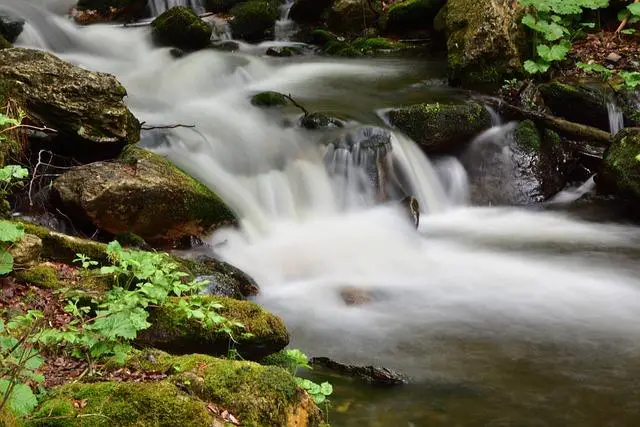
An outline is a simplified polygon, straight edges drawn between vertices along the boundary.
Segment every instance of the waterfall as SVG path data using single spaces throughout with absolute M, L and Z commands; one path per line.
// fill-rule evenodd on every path
M 192 9 L 197 13 L 202 13 L 205 9 L 204 0 L 149 0 L 149 6 L 152 16 L 157 16 L 169 9 L 176 6 L 184 6 L 188 7 Z
M 607 102 L 607 108 L 609 120 L 610 131 L 612 136 L 615 136 L 618 132 L 624 128 L 624 117 L 623 112 L 618 105 L 615 98 L 611 97 Z
M 295 0 L 286 0 L 284 4 L 279 7 L 280 12 L 280 16 L 275 25 L 275 40 L 280 41 L 288 41 L 295 32 L 297 30 L 297 26 L 295 22 L 289 18 L 289 14 Z

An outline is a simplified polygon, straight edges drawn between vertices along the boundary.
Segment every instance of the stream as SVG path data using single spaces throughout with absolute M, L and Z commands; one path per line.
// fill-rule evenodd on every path
M 126 101 L 135 115 L 149 125 L 188 124 L 196 127 L 143 132 L 141 144 L 163 154 L 219 194 L 240 217 L 242 228 L 220 230 L 208 238 L 216 255 L 246 271 L 260 284 L 262 292 L 256 301 L 286 320 L 293 346 L 312 356 L 326 356 L 345 363 L 382 365 L 405 373 L 411 385 L 378 390 L 318 371 L 311 376 L 330 379 L 336 385 L 329 420 L 333 426 L 501 426 L 628 427 L 640 425 L 640 228 L 622 221 L 611 221 L 608 214 L 584 215 L 575 200 L 594 189 L 592 181 L 557 195 L 555 205 L 506 206 L 473 204 L 491 189 L 477 184 L 461 161 L 453 157 L 427 158 L 410 138 L 393 131 L 390 148 L 402 189 L 418 198 L 422 211 L 417 232 L 396 205 L 379 205 L 362 182 L 361 163 L 349 152 L 329 156 L 321 142 L 334 139 L 337 130 L 311 131 L 283 125 L 280 114 L 251 107 L 249 98 L 265 89 L 290 94 L 310 111 L 328 111 L 346 120 L 349 130 L 365 125 L 387 127 L 382 112 L 396 106 L 464 98 L 464 94 L 446 86 L 446 64 L 429 60 L 320 58 L 310 55 L 284 59 L 263 56 L 267 48 L 288 43 L 280 40 L 253 46 L 241 43 L 239 53 L 227 53 L 209 49 L 175 59 L 169 49 L 152 47 L 147 27 L 123 28 L 107 25 L 77 26 L 60 14 L 69 1 L 1 0 L 29 20 L 17 45 L 47 50 L 79 66 L 116 75 L 129 92 Z M 373 301 L 362 305 L 346 306 L 339 293 L 347 286 L 369 291 Z M 482 137 L 503 148 L 509 124 L 497 124 Z M 475 143 L 464 164 L 482 162 L 491 150 Z M 287 107 L 285 116 L 294 123 L 302 114 L 296 107 Z M 285 10 L 279 30 L 289 34 Z M 345 173 L 331 176 L 327 171 L 339 167 Z M 499 191 L 521 191 L 515 185 Z

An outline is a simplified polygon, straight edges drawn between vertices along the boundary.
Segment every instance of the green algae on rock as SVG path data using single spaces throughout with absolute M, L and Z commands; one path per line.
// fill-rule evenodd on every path
M 282 320 L 252 302 L 235 300 L 230 298 L 202 296 L 198 298 L 208 302 L 219 303 L 223 307 L 217 311 L 221 316 L 244 325 L 244 329 L 238 328 L 233 332 L 236 342 L 232 343 L 228 334 L 220 329 L 218 325 L 207 327 L 197 320 L 184 318 L 184 313 L 178 306 L 179 298 L 174 298 L 162 307 L 151 309 L 149 321 L 153 326 L 139 333 L 137 341 L 140 345 L 158 348 L 174 354 L 202 353 L 212 355 L 226 355 L 233 344 L 233 348 L 245 359 L 258 360 L 285 347 L 289 342 L 288 332 Z
M 68 143 L 81 143 L 76 151 L 85 150 L 96 151 L 96 157 L 101 150 L 118 151 L 125 145 L 139 141 L 140 124 L 125 105 L 123 99 L 127 94 L 124 88 L 112 75 L 89 71 L 66 62 L 49 53 L 37 50 L 14 48 L 0 50 L 0 101 L 4 102 L 11 97 L 25 112 L 32 123 L 55 129 L 66 137 Z
M 627 128 L 622 130 L 616 135 L 612 144 L 604 153 L 602 169 L 598 178 L 598 188 L 605 193 L 613 193 L 636 202 L 640 201 L 640 128 Z
M 262 92 L 255 95 L 251 98 L 251 103 L 253 106 L 270 108 L 273 107 L 282 107 L 287 105 L 289 101 L 285 95 L 278 92 L 270 91 Z
M 232 8 L 230 12 L 233 16 L 233 20 L 231 20 L 230 24 L 233 36 L 240 39 L 250 42 L 259 42 L 271 38 L 276 20 L 278 19 L 278 10 L 274 2 L 261 0 L 252 0 L 237 5 Z
M 98 162 L 71 170 L 54 181 L 53 188 L 63 208 L 72 218 L 91 223 L 112 234 L 132 232 L 150 243 L 173 242 L 192 235 L 198 236 L 235 221 L 234 214 L 215 193 L 182 171 L 162 156 L 134 146 L 126 147 L 117 162 Z
M 389 116 L 391 123 L 409 136 L 427 153 L 435 153 L 452 152 L 465 145 L 474 137 L 491 126 L 491 117 L 489 112 L 480 104 L 473 102 L 462 104 L 420 104 L 390 111 Z
M 534 122 L 530 120 L 526 120 L 518 123 L 514 131 L 514 137 L 517 144 L 521 147 L 525 148 L 530 151 L 539 152 L 541 144 L 541 137 Z
M 525 34 L 519 23 L 519 18 L 523 8 L 514 6 L 511 0 L 478 1 L 474 0 L 448 0 L 446 8 L 446 21 L 449 77 L 452 82 L 467 85 L 483 83 L 501 83 L 506 76 L 521 73 L 524 55 L 527 47 Z
M 152 35 L 155 42 L 161 46 L 170 46 L 189 51 L 201 49 L 207 47 L 211 42 L 212 29 L 197 15 L 190 8 L 182 6 L 178 6 L 170 9 L 159 16 L 151 23 Z

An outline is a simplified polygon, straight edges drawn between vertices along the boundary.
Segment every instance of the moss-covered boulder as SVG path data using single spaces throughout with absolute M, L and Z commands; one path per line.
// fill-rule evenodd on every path
M 331 8 L 328 16 L 327 25 L 330 31 L 342 34 L 351 35 L 358 35 L 363 33 L 366 28 L 374 26 L 377 17 L 375 12 L 368 5 L 360 0 L 336 0 Z
M 636 202 L 640 201 L 640 128 L 627 128 L 622 130 L 616 135 L 612 144 L 604 153 L 602 169 L 599 174 L 597 182 L 599 190 L 605 193 L 610 193 L 618 195 Z
M 474 0 L 447 0 L 446 23 L 449 76 L 452 83 L 465 85 L 483 83 L 502 83 L 506 75 L 521 73 L 527 46 L 525 34 L 520 24 L 520 16 L 523 9 L 511 0 L 478 1 Z
M 333 4 L 334 0 L 296 0 L 292 6 L 289 15 L 291 19 L 298 23 L 309 24 L 320 21 L 323 16 Z
M 151 28 L 153 40 L 160 46 L 169 46 L 174 47 L 188 51 L 198 50 L 209 46 L 212 34 L 212 28 L 188 7 L 178 6 L 168 10 L 156 18 L 151 24 Z
M 275 1 L 256 0 L 252 0 L 237 5 L 232 8 L 230 13 L 234 16 L 230 23 L 233 37 L 250 42 L 260 42 L 272 38 L 275 22 L 279 17 L 277 5 Z
M 0 37 L 4 38 L 7 42 L 11 43 L 15 42 L 20 34 L 22 33 L 24 25 L 24 20 L 7 14 L 3 11 L 0 10 Z
M 162 307 L 150 310 L 149 322 L 153 325 L 138 335 L 137 343 L 143 346 L 158 348 L 173 354 L 199 353 L 213 355 L 227 355 L 232 342 L 227 332 L 222 331 L 219 325 L 209 327 L 195 319 L 187 319 L 180 307 L 180 299 L 176 298 Z M 289 343 L 288 333 L 282 320 L 253 303 L 248 301 L 240 301 L 223 297 L 200 297 L 204 302 L 220 303 L 222 307 L 217 312 L 222 316 L 232 321 L 242 323 L 244 328 L 238 327 L 233 329 L 235 342 L 233 346 L 243 358 L 250 360 L 259 360 L 269 354 L 279 351 Z
M 104 22 L 131 22 L 143 17 L 147 9 L 148 4 L 148 0 L 79 0 L 76 6 L 73 16 L 75 21 L 80 24 L 88 24 Z
M 289 101 L 285 95 L 278 92 L 268 91 L 266 92 L 262 92 L 255 95 L 251 98 L 251 104 L 257 107 L 271 108 L 272 107 L 283 107 L 287 105 Z
M 401 0 L 392 3 L 388 10 L 387 27 L 388 30 L 395 33 L 405 33 L 417 30 L 432 30 L 434 19 L 444 4 L 446 0 Z
M 66 62 L 49 53 L 37 50 L 14 48 L 0 50 L 0 106 L 10 98 L 17 102 L 25 111 L 32 124 L 49 127 L 58 131 L 59 136 L 54 142 L 53 151 L 57 145 L 73 145 L 74 156 L 81 154 L 95 158 L 104 157 L 119 153 L 123 146 L 139 140 L 140 124 L 122 101 L 127 93 L 125 89 L 112 75 L 89 71 Z
M 595 127 L 609 132 L 609 122 L 606 95 L 598 88 L 577 84 L 566 84 L 557 81 L 540 85 L 539 89 L 545 104 L 551 111 L 554 115 L 562 117 L 570 121 Z
M 207 409 L 207 403 L 181 390 L 169 380 L 155 383 L 130 383 L 108 382 L 89 384 L 70 384 L 56 388 L 40 406 L 28 422 L 26 426 L 39 427 L 62 427 L 71 426 L 75 427 L 114 426 L 190 426 L 194 427 L 215 426 L 224 426 L 223 420 L 218 420 L 213 412 Z
M 469 142 L 474 137 L 491 126 L 491 117 L 489 112 L 480 104 L 473 102 L 462 104 L 420 104 L 391 111 L 388 116 L 392 125 L 397 127 L 418 143 L 423 150 L 428 153 L 439 153 L 455 151 Z
M 131 145 L 125 149 L 116 162 L 99 162 L 73 169 L 56 179 L 53 185 L 55 197 L 67 214 L 81 222 L 90 223 L 112 234 L 129 232 L 137 235 L 150 243 L 167 244 L 189 236 L 198 236 L 235 221 L 234 214 L 215 193 L 185 173 L 161 156 Z
M 251 362 L 225 360 L 203 355 L 174 356 L 155 350 L 147 350 L 132 358 L 127 362 L 127 366 L 131 369 L 162 373 L 169 375 L 168 380 L 183 389 L 205 401 L 210 402 L 232 413 L 243 426 L 289 426 L 293 427 L 318 426 L 322 419 L 320 411 L 305 392 L 296 387 L 295 381 L 288 371 L 274 366 L 264 366 Z

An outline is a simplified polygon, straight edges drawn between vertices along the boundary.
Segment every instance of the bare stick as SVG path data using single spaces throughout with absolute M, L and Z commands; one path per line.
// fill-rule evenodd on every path
M 621 32 L 626 26 L 631 17 L 631 13 L 629 11 L 625 16 L 625 17 L 615 32 L 617 34 Z M 640 0 L 634 0 L 634 3 L 640 3 Z
M 309 114 L 308 110 L 305 110 L 307 109 L 292 98 L 291 94 L 287 95 L 282 95 L 293 103 L 293 105 L 302 110 L 305 116 L 308 116 Z
M 147 122 L 142 122 L 141 125 L 141 130 L 165 129 L 184 128 L 194 128 L 197 126 L 193 125 L 177 124 L 173 125 L 169 125 L 149 126 L 142 126 Z

